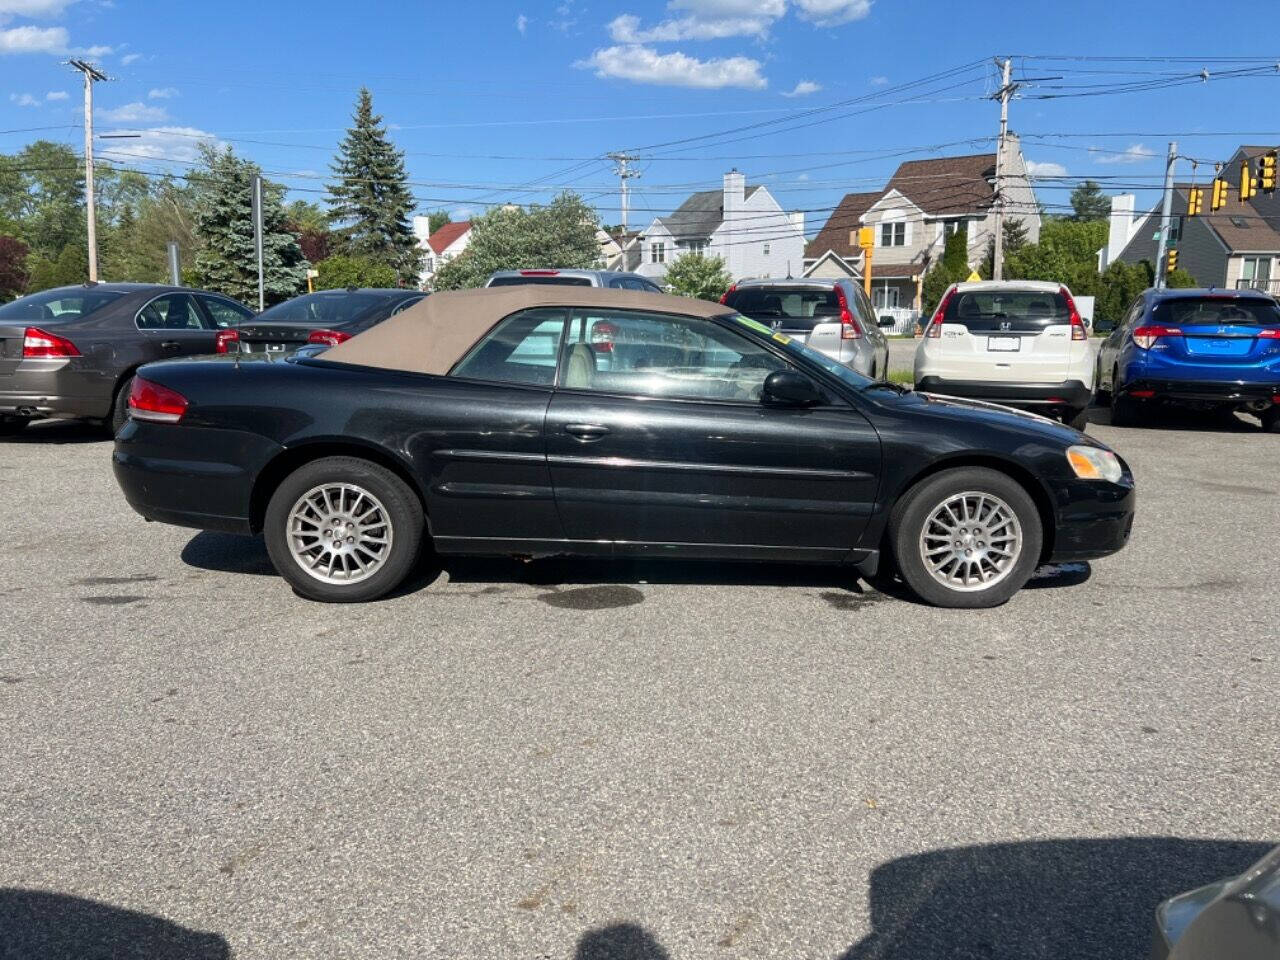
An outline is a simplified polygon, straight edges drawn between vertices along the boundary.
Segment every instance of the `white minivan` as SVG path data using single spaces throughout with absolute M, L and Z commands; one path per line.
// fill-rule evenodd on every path
M 924 330 L 915 354 L 914 377 L 916 391 L 995 402 L 1011 406 L 1032 408 L 1058 418 L 1079 430 L 1084 427 L 1094 390 L 1094 361 L 1086 326 L 1066 285 L 1034 281 L 982 281 L 953 284 L 946 292 Z

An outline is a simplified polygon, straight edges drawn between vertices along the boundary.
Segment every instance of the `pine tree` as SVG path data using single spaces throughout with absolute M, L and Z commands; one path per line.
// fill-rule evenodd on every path
M 1073 190 L 1070 200 L 1073 211 L 1073 219 L 1086 222 L 1106 220 L 1110 214 L 1110 197 L 1103 193 L 1098 183 L 1091 180 L 1085 180 Z
M 189 179 L 195 194 L 195 233 L 203 244 L 194 263 L 201 284 L 247 303 L 257 303 L 257 271 L 252 212 L 252 180 L 261 170 L 256 164 L 236 157 L 229 146 L 220 151 L 209 145 L 202 145 L 203 169 Z M 280 185 L 263 180 L 263 256 L 265 299 L 268 305 L 293 297 L 304 289 L 308 265 L 295 236 L 287 230 L 282 202 L 284 190 Z
M 381 117 L 374 114 L 371 93 L 365 88 L 361 88 L 352 126 L 342 141 L 332 169 L 338 180 L 328 188 L 334 222 L 340 227 L 336 252 L 375 260 L 394 268 L 403 282 L 415 283 L 420 271 L 420 256 L 409 219 L 414 203 L 407 182 L 403 154 L 389 140 Z

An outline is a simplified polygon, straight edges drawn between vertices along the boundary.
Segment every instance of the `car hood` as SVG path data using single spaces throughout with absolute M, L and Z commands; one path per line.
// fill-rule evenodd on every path
M 987 402 L 927 393 L 909 392 L 889 401 L 942 419 L 961 420 L 970 423 L 985 423 L 1005 431 L 1014 430 L 1043 441 L 1054 442 L 1064 447 L 1076 444 L 1085 444 L 1105 449 L 1112 449 L 1097 439 L 1058 422 L 1033 413 Z

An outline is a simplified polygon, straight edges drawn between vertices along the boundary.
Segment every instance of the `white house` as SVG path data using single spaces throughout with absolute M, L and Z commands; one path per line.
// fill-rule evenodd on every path
M 413 228 L 422 254 L 421 287 L 428 290 L 433 284 L 434 277 L 439 269 L 462 253 L 469 246 L 471 223 L 467 221 L 446 223 L 433 233 L 429 233 L 429 217 L 416 215 L 413 219 Z
M 722 190 L 693 193 L 672 215 L 655 218 L 642 235 L 640 261 L 635 271 L 661 283 L 671 262 L 686 253 L 699 253 L 721 257 L 734 281 L 755 277 L 800 277 L 804 264 L 804 213 L 786 213 L 764 185 L 747 186 L 745 176 L 735 169 L 724 175 Z

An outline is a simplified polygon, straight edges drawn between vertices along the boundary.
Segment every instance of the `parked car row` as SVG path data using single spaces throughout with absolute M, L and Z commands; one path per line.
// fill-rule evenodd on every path
M 1268 294 L 1252 290 L 1150 289 L 1138 297 L 1118 324 L 1098 330 L 1108 334 L 1095 351 L 1070 291 L 1065 285 L 1025 281 L 986 281 L 953 284 L 924 328 L 915 356 L 914 381 L 918 391 L 1001 403 L 1046 412 L 1079 429 L 1087 423 L 1087 409 L 1095 398 L 1112 404 L 1112 423 L 1123 426 L 1139 424 L 1157 405 L 1189 406 L 1231 415 L 1241 411 L 1258 417 L 1267 432 L 1280 432 L 1280 304 Z

